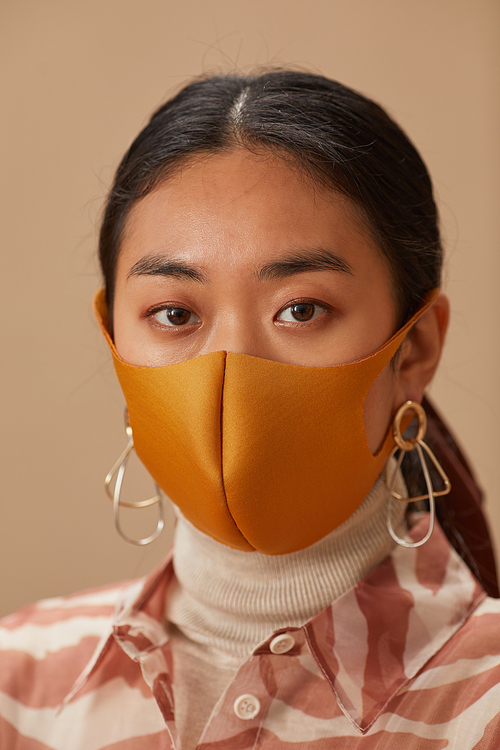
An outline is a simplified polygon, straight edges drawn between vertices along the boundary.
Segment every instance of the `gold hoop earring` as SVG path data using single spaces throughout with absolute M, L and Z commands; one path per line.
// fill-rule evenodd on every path
M 122 501 L 120 496 L 125 472 L 129 456 L 134 447 L 132 430 L 128 418 L 128 411 L 125 410 L 126 433 L 128 438 L 128 442 L 124 450 L 106 476 L 104 482 L 105 489 L 108 496 L 113 502 L 113 512 L 115 528 L 118 533 L 126 542 L 138 546 L 145 546 L 156 540 L 164 528 L 164 513 L 162 491 L 155 482 L 156 494 L 152 497 L 142 501 L 128 502 Z M 158 520 L 156 530 L 149 536 L 138 539 L 130 538 L 122 529 L 120 523 L 120 507 L 124 507 L 136 509 L 147 507 L 158 503 Z M 113 478 L 116 473 L 114 487 L 111 486 Z
M 387 517 L 387 527 L 392 539 L 401 546 L 408 548 L 415 548 L 423 545 L 430 537 L 434 529 L 435 517 L 435 498 L 448 494 L 451 489 L 451 484 L 446 474 L 432 451 L 424 441 L 427 428 L 427 417 L 424 409 L 418 402 L 408 401 L 401 406 L 396 414 L 393 424 L 393 434 L 396 445 L 387 459 L 385 470 L 385 478 L 389 493 Z M 430 516 L 429 527 L 423 538 L 416 542 L 408 542 L 397 535 L 394 531 L 391 524 L 391 510 L 392 498 L 405 502 L 413 502 L 428 499 Z M 415 449 L 417 451 L 428 494 L 407 498 L 394 491 L 394 483 L 405 455 Z M 403 418 L 408 411 L 413 411 L 418 420 L 417 436 L 405 439 L 402 434 L 401 425 Z M 444 488 L 438 491 L 434 490 L 425 457 L 424 451 L 431 460 L 443 482 Z M 397 451 L 400 451 L 392 477 L 389 478 L 389 466 Z

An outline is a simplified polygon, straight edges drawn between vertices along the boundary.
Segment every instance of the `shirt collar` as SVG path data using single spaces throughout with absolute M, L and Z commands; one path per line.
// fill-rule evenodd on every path
M 371 573 L 303 626 L 310 651 L 331 687 L 341 709 L 360 732 L 365 733 L 383 711 L 387 704 L 452 636 L 486 595 L 437 525 L 426 545 L 415 549 L 398 548 Z M 103 636 L 92 657 L 64 701 L 63 706 L 77 695 L 96 671 L 113 644 L 118 645 L 117 658 L 127 657 L 139 661 L 150 652 L 165 645 L 169 639 L 163 622 L 167 589 L 173 573 L 172 553 L 147 577 L 124 588 L 109 632 Z M 426 515 L 409 532 L 412 542 L 424 536 L 429 521 Z
M 169 640 L 163 622 L 166 593 L 173 574 L 172 557 L 172 549 L 164 560 L 146 577 L 125 585 L 120 591 L 109 630 L 103 634 L 96 647 L 90 660 L 75 682 L 59 708 L 60 711 L 83 690 L 92 676 L 97 672 L 106 655 L 116 643 L 129 658 L 138 660 L 141 654 L 156 648 L 160 648 Z
M 398 547 L 380 566 L 308 623 L 305 627 L 311 652 L 336 695 L 340 708 L 353 724 L 363 733 L 369 729 L 388 703 L 450 638 L 484 597 L 485 593 L 465 564 L 450 545 L 440 527 L 436 527 L 426 545 L 413 549 Z M 408 533 L 412 542 L 424 537 L 428 524 L 427 514 Z

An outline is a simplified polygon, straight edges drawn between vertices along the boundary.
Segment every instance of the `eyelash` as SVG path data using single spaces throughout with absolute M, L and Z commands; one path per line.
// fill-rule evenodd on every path
M 167 304 L 160 304 L 152 307 L 147 310 L 144 317 L 152 321 L 153 324 L 163 329 L 167 328 L 180 329 L 187 327 L 188 324 L 180 325 L 176 326 L 175 324 L 169 326 L 165 325 L 154 319 L 155 315 L 161 312 L 176 309 L 185 310 L 189 312 L 190 314 L 198 316 L 194 311 L 180 304 L 174 303 Z
M 313 324 L 326 313 L 328 315 L 332 314 L 333 308 L 329 305 L 316 299 L 308 298 L 300 298 L 290 301 L 279 310 L 274 318 L 276 322 L 289 326 L 302 327 L 307 324 Z M 299 305 L 310 305 L 316 308 L 321 308 L 322 312 L 317 316 L 313 317 L 310 321 L 293 321 L 279 320 L 279 316 L 288 310 Z M 152 319 L 153 324 L 161 328 L 166 328 L 181 329 L 187 327 L 189 323 L 177 326 L 174 324 L 170 326 L 165 325 L 154 319 L 154 316 L 160 312 L 175 309 L 180 309 L 185 310 L 198 317 L 194 311 L 180 304 L 172 303 L 167 304 L 160 304 L 152 307 L 146 311 L 144 317 L 148 319 Z
M 308 323 L 311 324 L 316 323 L 324 314 L 331 315 L 333 312 L 333 308 L 329 305 L 319 300 L 311 298 L 300 298 L 289 302 L 278 311 L 275 318 L 278 322 L 293 326 L 302 327 Z M 311 305 L 317 308 L 321 308 L 323 312 L 316 317 L 314 317 L 309 321 L 279 321 L 279 316 L 287 310 L 299 305 Z

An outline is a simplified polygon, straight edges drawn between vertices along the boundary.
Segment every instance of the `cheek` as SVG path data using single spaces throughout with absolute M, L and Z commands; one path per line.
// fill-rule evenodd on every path
M 145 350 L 145 337 L 136 316 L 132 311 L 135 309 L 132 305 L 120 304 L 120 298 L 116 296 L 113 312 L 114 325 L 113 336 L 115 347 L 121 357 L 128 363 L 138 365 L 148 363 L 148 349 Z
M 126 314 L 117 303 L 115 297 L 115 302 L 113 312 L 113 319 L 114 323 L 113 330 L 113 337 L 115 346 L 120 356 L 128 362 L 131 362 L 131 347 L 133 350 L 133 345 L 131 341 L 130 328 L 129 322 Z
M 392 420 L 392 414 L 397 386 L 397 379 L 392 365 L 390 362 L 374 381 L 367 395 L 364 406 L 364 420 L 369 448 L 373 454 L 377 453 L 383 442 Z

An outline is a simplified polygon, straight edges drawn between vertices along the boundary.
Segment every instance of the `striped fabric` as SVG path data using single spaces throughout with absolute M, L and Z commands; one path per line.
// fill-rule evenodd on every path
M 500 747 L 500 603 L 487 597 L 437 528 L 427 545 L 415 550 L 399 548 L 365 579 L 300 628 L 292 628 L 271 634 L 242 666 L 213 711 L 198 745 L 201 750 L 260 748 L 279 750 L 391 750 L 456 748 L 470 750 Z M 0 750 L 156 750 L 181 747 L 175 730 L 173 661 L 169 641 L 162 621 L 172 564 L 170 558 L 144 581 L 41 602 L 0 621 Z M 419 539 L 427 522 L 424 518 L 410 532 Z M 193 695 L 191 711 L 196 712 L 196 699 Z

